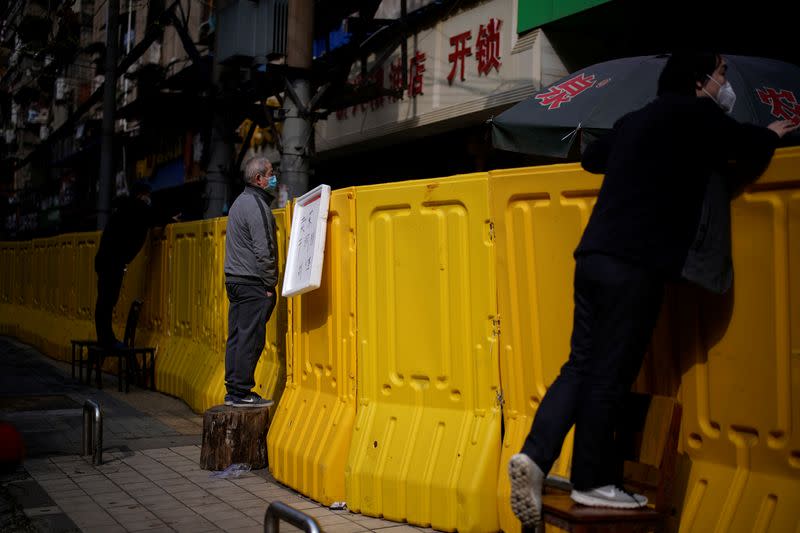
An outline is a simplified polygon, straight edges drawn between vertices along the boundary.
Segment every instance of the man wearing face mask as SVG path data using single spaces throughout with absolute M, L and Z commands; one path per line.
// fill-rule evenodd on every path
M 571 473 L 573 500 L 584 505 L 617 508 L 636 508 L 646 505 L 646 497 L 622 490 L 622 465 L 615 450 L 614 433 L 620 408 L 639 371 L 660 310 L 665 281 L 679 279 L 695 235 L 711 173 L 722 172 L 732 159 L 754 179 L 766 168 L 781 137 L 795 128 L 789 121 L 777 121 L 765 127 L 741 124 L 728 116 L 736 97 L 726 79 L 727 64 L 719 54 L 675 53 L 668 60 L 658 81 L 658 97 L 646 106 L 619 119 L 610 134 L 587 147 L 581 163 L 588 172 L 605 174 L 596 205 L 575 253 L 574 318 L 570 356 L 543 399 L 521 453 L 514 455 L 509 464 L 512 509 L 526 528 L 540 525 L 542 482 L 558 456 L 567 431 L 575 424 L 575 439 Z
M 224 267 L 227 297 L 229 301 L 228 332 L 225 360 L 225 382 L 227 394 L 224 399 L 225 405 L 237 407 L 263 407 L 271 405 L 273 401 L 262 398 L 252 390 L 255 385 L 254 372 L 265 343 L 265 329 L 276 303 L 276 287 L 278 279 L 278 259 L 275 221 L 269 206 L 274 197 L 277 183 L 270 160 L 262 157 L 256 157 L 247 161 L 245 168 L 246 188 L 235 200 L 229 211 L 226 234 L 226 251 Z

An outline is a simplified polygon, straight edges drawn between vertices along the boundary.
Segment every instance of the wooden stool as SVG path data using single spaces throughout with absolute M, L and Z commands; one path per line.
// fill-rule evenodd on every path
M 629 510 L 587 507 L 573 502 L 568 492 L 548 488 L 543 497 L 543 521 L 566 531 L 578 533 L 623 532 L 659 532 L 665 530 L 667 519 L 675 513 L 672 497 L 676 466 L 682 409 L 676 400 L 669 397 L 631 393 L 625 404 L 617 433 L 617 442 L 624 454 L 624 483 L 633 491 L 642 493 L 648 497 L 651 507 Z
M 202 446 L 201 450 L 200 467 L 205 470 L 220 471 L 235 463 L 247 463 L 254 469 L 260 469 L 267 466 L 266 438 L 270 421 L 270 407 L 237 407 L 218 405 L 207 410 L 204 414 Z

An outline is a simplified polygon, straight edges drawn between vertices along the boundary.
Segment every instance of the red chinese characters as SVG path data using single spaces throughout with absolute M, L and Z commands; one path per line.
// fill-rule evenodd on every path
M 385 75 L 384 74 L 384 68 L 381 66 L 376 69 L 371 78 L 379 94 L 383 92 L 384 86 Z M 378 109 L 384 105 L 384 96 L 378 96 L 370 101 L 370 108 L 374 110 Z
M 479 75 L 487 75 L 493 67 L 498 72 L 501 65 L 500 58 L 500 29 L 502 21 L 491 18 L 486 26 L 481 23 L 476 44 L 476 58 L 478 62 L 478 71 Z
M 563 103 L 567 103 L 580 94 L 591 87 L 596 83 L 596 79 L 594 75 L 587 75 L 581 72 L 581 74 L 559 84 L 553 86 L 546 92 L 535 96 L 535 99 L 539 100 L 540 105 L 547 107 L 551 110 L 559 108 Z
M 411 59 L 409 74 L 409 95 L 412 97 L 423 94 L 423 74 L 425 71 L 425 64 L 426 54 L 419 51 L 418 50 Z
M 403 70 L 403 66 L 401 58 L 398 57 L 390 66 L 389 80 L 390 84 L 390 88 L 397 92 L 398 94 L 404 89 Z M 390 100 L 396 101 L 401 98 L 398 96 L 392 96 Z
M 384 80 L 394 94 L 388 97 L 388 101 L 395 102 L 401 99 L 403 91 L 407 89 L 409 97 L 414 98 L 424 94 L 427 54 L 417 49 L 408 60 L 407 71 L 407 78 L 404 79 L 404 66 L 400 57 L 395 58 L 386 70 L 382 67 L 375 70 L 373 81 L 378 88 L 384 88 Z M 490 18 L 486 24 L 480 24 L 474 44 L 474 53 L 478 76 L 489 75 L 493 68 L 498 74 L 501 66 L 501 36 L 502 20 Z M 473 36 L 472 30 L 468 30 L 448 38 L 452 49 L 448 56 L 451 67 L 447 79 L 451 86 L 458 77 L 461 82 L 466 81 L 468 75 L 467 58 L 473 57 L 473 47 L 471 43 Z M 376 110 L 382 107 L 386 101 L 382 96 L 336 112 L 336 117 L 340 120 L 347 119 L 369 109 Z M 357 76 L 353 83 L 358 87 L 363 81 Z
M 771 107 L 771 114 L 779 119 L 790 120 L 795 124 L 800 123 L 800 106 L 797 101 L 796 97 L 792 91 L 781 89 L 780 90 L 768 87 L 756 90 L 758 98 L 761 102 Z
M 454 51 L 449 54 L 448 58 L 452 66 L 451 70 L 447 77 L 448 83 L 452 85 L 457 69 L 460 63 L 460 80 L 465 81 L 464 66 L 466 57 L 472 56 L 472 52 L 471 48 L 467 46 L 467 41 L 471 39 L 472 35 L 471 31 L 467 31 L 450 38 L 450 44 L 454 47 Z

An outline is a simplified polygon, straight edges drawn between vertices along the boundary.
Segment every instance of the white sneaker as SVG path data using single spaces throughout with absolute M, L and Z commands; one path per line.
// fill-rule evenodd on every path
M 624 509 L 631 509 L 640 508 L 646 506 L 648 500 L 644 495 L 638 494 L 630 493 L 614 485 L 606 485 L 586 491 L 581 491 L 573 490 L 570 497 L 576 502 L 586 506 L 601 507 Z
M 544 477 L 544 473 L 529 456 L 520 453 L 513 455 L 509 462 L 508 469 L 511 487 L 511 504 L 512 510 L 519 520 L 524 528 L 535 528 L 541 524 L 542 514 L 542 496 Z

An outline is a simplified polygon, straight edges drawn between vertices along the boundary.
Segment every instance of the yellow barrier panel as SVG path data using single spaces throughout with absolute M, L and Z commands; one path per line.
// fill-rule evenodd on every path
M 321 288 L 291 299 L 292 330 L 291 350 L 287 356 L 287 378 L 285 391 L 269 430 L 268 447 L 270 469 L 275 478 L 325 505 L 345 500 L 345 464 L 349 449 L 356 409 L 356 364 L 355 359 L 356 309 L 355 189 L 346 189 L 331 193 Z
M 500 441 L 499 370 L 494 325 L 496 305 L 493 247 L 489 216 L 487 175 L 477 175 L 357 188 L 358 296 L 358 410 L 346 473 L 347 504 L 352 510 L 447 531 L 490 531 L 498 529 L 497 509 L 494 504 L 499 462 Z
M 79 319 L 93 323 L 97 292 L 97 283 L 94 265 L 94 259 L 102 232 L 77 233 L 75 241 L 76 253 L 75 281 L 76 307 L 76 314 Z M 90 336 L 82 336 L 79 338 L 94 338 L 94 327 Z
M 510 489 L 505 469 L 512 454 L 519 452 L 529 431 L 536 410 L 548 386 L 555 378 L 568 356 L 572 321 L 574 261 L 572 257 L 593 206 L 602 177 L 585 173 L 578 164 L 568 164 L 490 172 L 490 194 L 496 241 L 498 304 L 500 316 L 500 370 L 503 384 L 505 428 L 497 496 L 502 530 L 507 532 L 520 531 L 520 524 L 511 511 L 509 501 Z M 562 457 L 553 468 L 552 474 L 568 476 L 572 447 L 571 431 L 562 450 Z
M 144 304 L 141 311 L 140 322 L 146 342 L 142 344 L 153 345 L 150 335 L 166 336 L 168 320 L 168 288 L 170 257 L 169 252 L 168 228 L 155 228 L 150 231 L 147 244 L 148 256 L 147 266 L 145 275 Z
M 76 295 L 77 262 L 76 251 L 76 234 L 72 233 L 59 236 L 58 241 L 59 252 L 57 260 L 57 269 L 58 299 L 56 312 L 69 319 L 75 319 L 77 315 L 77 311 L 76 304 L 77 300 Z
M 733 290 L 724 298 L 711 300 L 717 313 L 698 313 L 697 337 L 683 347 L 683 374 L 681 393 L 684 404 L 682 436 L 685 451 L 693 461 L 683 500 L 680 531 L 800 531 L 800 392 L 800 202 L 800 148 L 779 150 L 767 172 L 753 187 L 732 203 L 733 258 L 735 274 Z
M 17 307 L 18 294 L 21 287 L 19 276 L 21 258 L 19 242 L 0 242 L 0 278 L 0 334 L 18 336 L 17 318 L 15 314 Z
M 18 274 L 18 269 L 19 255 L 18 251 L 19 247 L 16 242 L 0 242 L 0 263 L 3 267 L 0 271 L 0 303 L 5 304 L 10 304 L 15 302 L 15 285 L 16 287 L 15 279 Z
M 794 511 L 800 504 L 800 452 L 796 406 L 800 385 L 790 380 L 791 354 L 800 353 L 800 287 L 790 282 L 799 270 L 800 252 L 790 246 L 800 232 L 800 171 L 800 149 L 781 149 L 770 168 L 749 193 L 732 203 L 735 288 L 726 297 L 715 297 L 689 287 L 673 287 L 669 292 L 637 388 L 660 394 L 677 394 L 684 404 L 681 448 L 683 452 L 676 496 L 681 531 L 794 531 L 800 524 Z M 521 448 L 539 401 L 568 355 L 572 320 L 573 252 L 590 213 L 602 177 L 583 173 L 576 164 L 491 172 L 492 211 L 497 233 L 498 293 L 501 322 L 501 372 L 505 400 L 505 434 L 498 487 L 498 505 L 502 529 L 519 532 L 519 523 L 510 511 L 505 467 L 510 456 Z M 553 473 L 567 475 L 572 445 L 568 438 Z
M 94 319 L 97 289 L 97 281 L 94 266 L 94 259 L 102 232 L 92 232 L 73 234 L 72 269 L 73 275 L 70 292 L 72 300 L 71 306 L 73 310 L 71 314 L 72 319 L 68 327 L 69 333 L 69 339 L 92 339 L 96 338 Z M 71 348 L 68 341 L 64 347 Z
M 208 365 L 213 365 L 211 347 L 204 346 L 193 338 L 198 329 L 197 320 L 200 312 L 196 298 L 200 285 L 199 263 L 201 250 L 199 249 L 203 233 L 209 223 L 201 221 L 175 224 L 169 226 L 170 260 L 168 286 L 168 341 L 158 355 L 157 370 L 157 382 L 164 384 L 164 391 L 182 398 L 195 410 L 202 411 L 203 407 L 198 388 L 200 384 L 195 382 L 199 375 L 208 372 Z M 213 263 L 213 250 L 209 250 L 204 259 Z
M 266 341 L 265 346 L 254 373 L 257 393 L 266 398 L 272 398 L 277 405 L 283 393 L 286 380 L 287 336 L 289 329 L 288 306 L 286 299 L 280 296 L 281 288 L 283 281 L 288 241 L 289 214 L 287 208 L 273 210 L 276 226 L 279 274 L 275 308 L 267 325 Z M 221 299 L 224 303 L 223 312 L 223 320 L 219 323 L 224 326 L 221 337 L 222 343 L 222 353 L 224 354 L 227 337 L 227 322 L 228 304 L 224 286 L 220 286 Z M 220 266 L 224 260 L 224 248 Z

